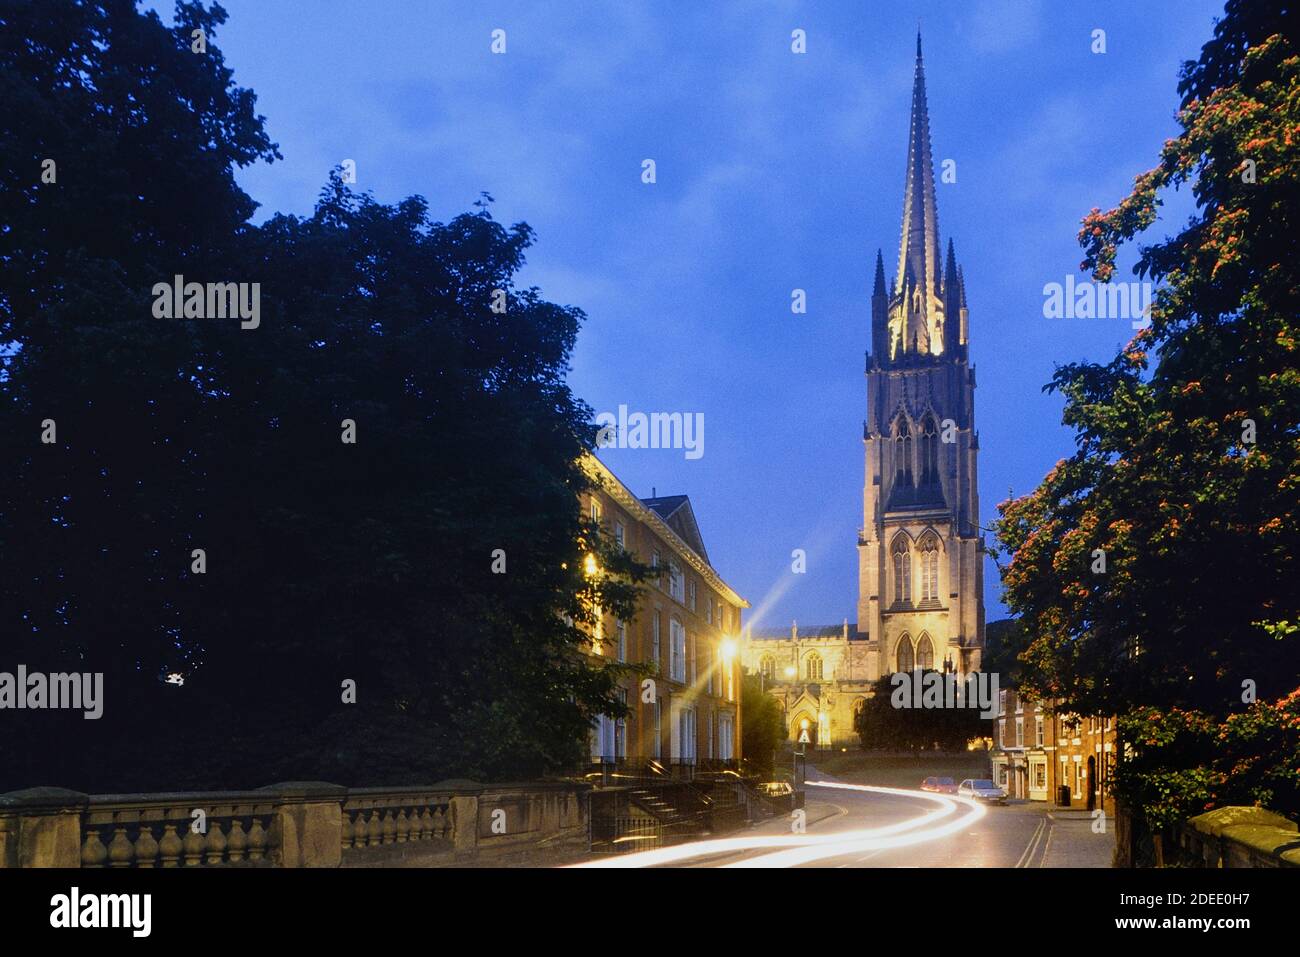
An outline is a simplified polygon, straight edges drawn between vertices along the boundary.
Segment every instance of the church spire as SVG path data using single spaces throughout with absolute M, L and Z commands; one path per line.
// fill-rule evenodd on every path
M 939 292 L 941 284 L 941 259 L 934 177 L 924 71 L 921 47 L 921 36 L 918 28 L 917 51 L 912 101 L 898 278 L 901 286 L 910 271 L 926 292 Z
M 886 289 L 885 276 L 881 251 L 878 248 L 875 269 L 875 274 L 873 290 L 873 297 L 886 295 Z

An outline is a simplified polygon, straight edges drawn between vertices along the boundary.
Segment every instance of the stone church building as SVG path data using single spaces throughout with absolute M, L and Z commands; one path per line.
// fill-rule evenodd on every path
M 857 621 L 827 628 L 753 629 L 744 642 L 743 661 L 748 670 L 769 674 L 771 692 L 783 700 L 792 738 L 798 736 L 803 717 L 809 717 L 811 736 L 821 748 L 856 745 L 852 716 L 880 675 L 920 668 L 948 669 L 963 674 L 980 668 L 984 636 L 983 567 L 985 544 L 980 528 L 977 483 L 978 436 L 974 416 L 975 371 L 968 358 L 969 318 L 964 280 L 952 240 L 941 245 L 921 43 L 918 34 L 899 254 L 894 281 L 887 281 L 882 254 L 877 254 L 871 304 L 870 346 L 866 358 L 865 473 L 862 522 L 857 541 L 859 571 Z

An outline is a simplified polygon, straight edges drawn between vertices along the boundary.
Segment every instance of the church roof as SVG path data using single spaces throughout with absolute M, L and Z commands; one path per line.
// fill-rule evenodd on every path
M 792 629 L 796 630 L 798 639 L 817 638 L 842 638 L 846 625 L 842 624 L 828 625 L 752 628 L 747 630 L 748 637 L 755 640 L 790 640 L 792 636 Z M 858 631 L 857 623 L 849 622 L 847 628 L 850 640 L 865 640 L 867 635 Z

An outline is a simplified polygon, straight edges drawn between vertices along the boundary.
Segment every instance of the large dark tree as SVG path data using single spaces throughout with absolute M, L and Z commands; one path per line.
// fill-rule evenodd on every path
M 7 353 L 0 394 L 0 670 L 104 672 L 104 718 L 36 711 L 0 713 L 0 789 L 44 783 L 91 789 L 258 785 L 294 777 L 381 784 L 451 775 L 519 776 L 554 771 L 577 761 L 591 715 L 614 710 L 612 670 L 588 668 L 580 654 L 593 607 L 628 615 L 638 570 L 579 518 L 576 496 L 591 482 L 579 461 L 593 439 L 589 412 L 563 381 L 582 314 L 512 282 L 534 237 L 526 224 L 506 228 L 491 219 L 486 202 L 445 224 L 433 220 L 419 197 L 386 206 L 330 180 L 313 216 L 249 224 L 255 205 L 234 181 L 236 167 L 277 157 L 248 91 L 235 86 L 214 42 L 224 11 L 180 2 L 173 28 L 126 0 L 39 3 L 0 3 L 0 339 Z M 260 283 L 260 327 L 242 330 L 237 319 L 155 319 L 152 288 L 179 273 L 188 281 Z M 582 558 L 597 554 L 603 574 L 589 580 Z M 191 51 L 193 29 L 204 30 L 206 52 Z M 42 443 L 43 421 L 53 419 L 56 441 Z M 355 443 L 343 442 L 343 419 L 355 422 Z M 204 550 L 207 571 L 194 573 L 194 549 Z
M 964 750 L 972 739 L 991 735 L 991 726 L 975 707 L 896 707 L 894 703 L 894 675 L 884 675 L 875 682 L 871 694 L 855 717 L 854 727 L 865 750 L 887 750 L 920 751 L 935 749 L 953 751 Z M 923 674 L 940 674 L 927 668 Z

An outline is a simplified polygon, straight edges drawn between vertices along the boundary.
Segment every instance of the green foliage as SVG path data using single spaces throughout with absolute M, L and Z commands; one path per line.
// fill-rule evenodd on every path
M 778 700 L 764 690 L 761 675 L 745 672 L 742 677 L 742 697 L 741 704 L 742 726 L 742 753 L 751 771 L 763 775 L 770 775 L 773 770 L 773 754 L 784 746 L 788 729 Z
M 174 30 L 125 2 L 77 3 L 5 4 L 0 42 L 0 161 L 6 186 L 0 201 L 0 339 L 9 355 L 0 390 L 0 433 L 6 465 L 0 484 L 0 659 L 36 670 L 105 672 L 105 718 L 17 711 L 1 743 L 0 788 L 47 784 L 98 790 L 257 785 L 293 778 L 382 785 L 458 776 L 505 777 L 548 773 L 580 761 L 591 716 L 621 711 L 613 690 L 620 667 L 589 668 L 581 654 L 593 607 L 630 618 L 641 569 L 579 517 L 577 495 L 591 483 L 579 460 L 595 439 L 589 412 L 563 381 L 582 315 L 512 281 L 534 237 L 528 225 L 501 226 L 487 208 L 437 223 L 419 196 L 386 206 L 331 179 L 311 217 L 275 216 L 259 228 L 247 223 L 256 205 L 234 184 L 235 167 L 276 157 L 250 92 L 234 86 L 214 40 L 223 11 L 180 3 Z M 261 327 L 245 332 L 235 320 L 155 320 L 150 289 L 180 272 L 189 280 L 260 282 Z M 40 159 L 57 159 L 58 183 L 40 185 Z M 58 445 L 38 442 L 43 418 L 57 421 Z M 208 53 L 190 53 L 191 27 L 206 29 Z M 581 558 L 594 551 L 605 574 L 588 581 Z M 191 574 L 191 549 L 206 550 L 207 574 Z M 343 418 L 357 422 L 356 445 L 340 441 Z M 493 289 L 508 292 L 507 314 L 491 311 Z M 356 704 L 341 702 L 343 680 L 357 682 Z M 506 552 L 506 574 L 491 572 L 494 549 Z
M 908 751 L 941 750 L 951 751 L 964 750 L 970 740 L 990 735 L 989 724 L 976 708 L 896 708 L 892 701 L 893 692 L 892 675 L 883 675 L 873 686 L 871 695 L 855 718 L 855 731 L 859 734 L 864 750 L 899 750 Z

